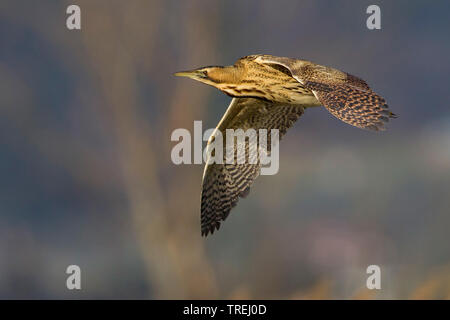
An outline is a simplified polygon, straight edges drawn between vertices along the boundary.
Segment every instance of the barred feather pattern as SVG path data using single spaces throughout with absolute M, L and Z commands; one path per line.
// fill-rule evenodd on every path
M 241 147 L 235 139 L 234 144 L 234 164 L 225 163 L 226 147 L 226 140 L 224 144 L 224 164 L 208 163 L 205 168 L 202 184 L 201 207 L 201 232 L 204 237 L 219 229 L 221 224 L 228 216 L 231 210 L 237 203 L 240 197 L 245 197 L 249 192 L 251 185 L 260 173 L 261 165 L 259 159 L 251 159 L 250 155 L 255 153 L 255 148 L 270 155 L 271 147 L 270 130 L 275 129 L 279 130 L 280 139 L 286 132 L 304 112 L 303 106 L 280 104 L 254 98 L 234 98 L 225 115 L 218 128 L 225 138 L 225 129 L 255 129 L 257 133 L 259 129 L 268 129 L 268 139 L 267 146 L 261 150 L 261 145 L 252 145 L 245 141 L 245 163 L 240 164 L 238 160 L 237 149 Z
M 329 112 L 339 119 L 351 125 L 364 129 L 379 131 L 385 130 L 385 124 L 392 118 L 398 117 L 389 110 L 388 106 L 384 98 L 372 91 L 365 81 L 348 73 L 343 72 L 336 69 L 315 64 L 309 61 L 268 55 L 256 55 L 254 59 L 260 63 L 277 63 L 286 68 L 290 71 L 292 76 L 300 82 L 306 88 L 312 91 L 321 104 L 326 107 Z
M 363 89 L 359 87 L 351 85 L 330 85 L 306 81 L 305 84 L 306 87 L 311 89 L 318 99 L 328 110 L 332 114 L 339 119 L 349 124 L 363 129 L 367 129 L 377 131 L 381 131 L 385 130 L 385 125 L 390 119 L 396 117 L 393 113 L 389 111 L 388 106 L 383 98 L 378 95 L 370 89 Z

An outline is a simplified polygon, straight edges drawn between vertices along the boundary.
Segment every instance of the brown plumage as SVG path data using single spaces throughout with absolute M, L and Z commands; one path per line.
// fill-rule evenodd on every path
M 190 71 L 177 73 L 178 76 L 186 76 L 213 86 L 234 98 L 215 130 L 224 133 L 226 129 L 279 129 L 281 137 L 303 113 L 305 108 L 323 105 L 337 118 L 356 127 L 378 131 L 385 129 L 385 123 L 396 116 L 388 108 L 384 99 L 371 90 L 365 81 L 359 78 L 335 69 L 315 64 L 308 61 L 268 55 L 253 55 L 239 59 L 233 66 L 221 67 L 205 67 Z M 239 164 L 235 153 L 234 163 L 228 164 L 207 163 L 203 174 L 201 208 L 201 226 L 202 236 L 214 232 L 236 204 L 239 198 L 248 195 L 250 186 L 260 173 L 261 165 L 258 161 Z M 252 145 L 245 142 L 246 158 L 251 152 Z M 235 151 L 242 141 L 234 141 Z M 208 143 L 208 148 L 214 138 L 214 132 Z M 224 145 L 224 159 L 226 154 L 226 142 Z M 270 147 L 266 151 L 270 153 Z
M 213 233 L 215 229 L 219 229 L 221 221 L 225 219 L 240 197 L 245 197 L 248 193 L 250 186 L 260 173 L 261 163 L 257 160 L 255 165 L 250 162 L 250 148 L 256 148 L 255 144 L 244 143 L 247 160 L 244 164 L 238 164 L 236 151 L 234 155 L 234 164 L 225 164 L 207 164 L 204 170 L 202 186 L 201 215 L 202 234 L 207 236 L 208 232 Z M 256 130 L 263 129 L 279 129 L 280 139 L 285 133 L 304 112 L 304 107 L 296 105 L 280 104 L 253 98 L 234 98 L 231 103 L 221 123 L 217 129 L 225 133 L 225 129 L 241 129 L 246 130 L 251 128 Z M 234 151 L 241 147 L 236 139 Z M 267 152 L 270 153 L 270 139 L 267 145 Z M 225 138 L 224 149 L 227 144 Z

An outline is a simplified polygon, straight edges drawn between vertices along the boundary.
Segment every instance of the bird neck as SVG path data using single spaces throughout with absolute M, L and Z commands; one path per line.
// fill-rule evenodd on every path
M 244 71 L 242 67 L 232 66 L 227 66 L 225 67 L 219 67 L 212 69 L 208 72 L 209 78 L 219 85 L 222 84 L 227 84 L 234 85 L 239 84 L 243 76 Z
M 245 65 L 240 64 L 240 65 L 225 67 L 220 71 L 220 82 L 217 82 L 215 86 L 220 90 L 230 96 L 235 97 L 256 97 L 265 98 L 265 93 L 258 89 L 258 82 L 251 78 L 252 71 Z
M 275 68 L 269 66 L 263 65 L 250 61 L 246 63 L 231 67 L 224 67 L 222 72 L 223 82 L 214 85 L 223 92 L 233 97 L 250 97 L 263 99 L 269 101 L 281 103 L 298 104 L 310 105 L 312 100 L 317 101 L 310 91 L 306 89 L 296 80 L 291 76 Z

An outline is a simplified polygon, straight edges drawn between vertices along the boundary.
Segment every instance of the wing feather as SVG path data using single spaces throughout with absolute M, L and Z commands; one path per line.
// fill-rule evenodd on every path
M 226 142 L 224 142 L 224 164 L 207 162 L 203 173 L 201 204 L 201 233 L 205 236 L 220 228 L 221 222 L 226 219 L 232 209 L 237 203 L 240 197 L 245 197 L 249 192 L 250 186 L 260 173 L 261 165 L 259 161 L 253 164 L 248 161 L 242 164 L 236 162 L 236 153 L 235 157 L 235 163 L 229 164 L 225 162 L 226 148 Z M 253 98 L 234 98 L 224 116 L 212 136 L 220 130 L 225 138 L 225 129 L 239 129 L 246 130 L 251 128 L 256 130 L 263 129 L 279 129 L 280 139 L 294 123 L 304 112 L 303 107 L 294 105 L 283 105 Z M 246 157 L 251 153 L 251 149 L 256 147 L 245 143 Z M 235 139 L 234 146 L 235 150 L 240 147 Z M 270 153 L 270 140 L 266 151 Z M 209 139 L 208 148 L 214 138 Z
M 347 123 L 360 128 L 378 131 L 385 130 L 385 124 L 390 118 L 394 118 L 397 116 L 390 111 L 384 98 L 372 91 L 365 81 L 353 75 L 331 68 L 315 64 L 309 61 L 266 55 L 259 55 L 254 60 L 260 63 L 277 63 L 288 69 L 296 80 L 312 91 L 315 96 L 327 109 L 331 113 L 339 119 Z

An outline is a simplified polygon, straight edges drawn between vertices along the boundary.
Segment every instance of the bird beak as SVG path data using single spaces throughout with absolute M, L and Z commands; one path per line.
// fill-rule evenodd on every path
M 204 76 L 203 72 L 202 72 L 198 70 L 193 70 L 189 71 L 184 71 L 178 72 L 174 74 L 175 76 L 186 77 L 194 79 L 203 78 Z

